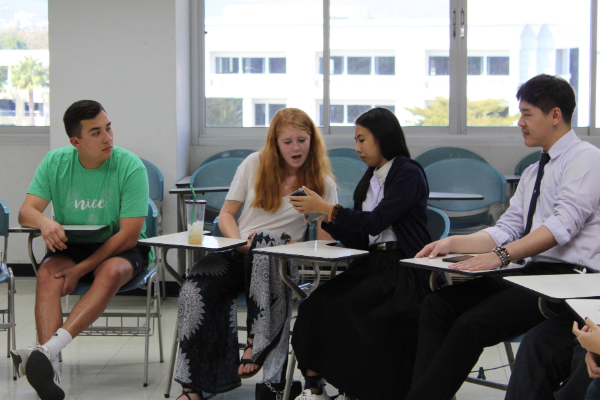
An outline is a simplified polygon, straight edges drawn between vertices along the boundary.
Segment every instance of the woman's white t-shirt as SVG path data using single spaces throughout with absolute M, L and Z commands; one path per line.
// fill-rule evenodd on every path
M 287 196 L 283 197 L 281 206 L 274 213 L 268 212 L 261 208 L 250 207 L 255 198 L 254 183 L 254 177 L 259 165 L 259 153 L 257 152 L 249 155 L 237 169 L 229 191 L 225 200 L 235 200 L 245 204 L 238 222 L 238 227 L 240 234 L 240 238 L 245 239 L 255 230 L 269 230 L 279 236 L 284 232 L 290 235 L 292 240 L 299 241 L 303 239 L 307 226 L 303 216 L 294 209 L 288 201 Z M 325 176 L 325 192 L 323 199 L 331 204 L 337 204 L 337 190 L 335 182 L 330 176 Z

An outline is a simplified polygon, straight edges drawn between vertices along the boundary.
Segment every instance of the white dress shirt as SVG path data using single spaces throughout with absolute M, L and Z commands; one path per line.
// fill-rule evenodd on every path
M 384 196 L 384 190 L 385 180 L 395 158 L 386 163 L 384 166 L 375 170 L 368 189 L 366 198 L 362 206 L 363 211 L 371 211 L 380 203 Z M 390 226 L 378 235 L 374 236 L 369 235 L 369 246 L 378 243 L 397 241 L 397 238 L 391 226 L 391 221 Z
M 572 129 L 554 144 L 549 151 L 550 160 L 545 167 L 536 208 L 533 218 L 531 232 L 543 225 L 550 230 L 558 245 L 549 250 L 532 257 L 533 261 L 577 264 L 600 272 L 600 150 L 594 146 L 579 139 Z M 497 245 L 503 245 L 520 239 L 525 229 L 530 202 L 539 166 L 539 162 L 527 168 L 523 173 L 515 194 L 510 201 L 510 206 L 494 227 L 483 230 L 491 235 Z

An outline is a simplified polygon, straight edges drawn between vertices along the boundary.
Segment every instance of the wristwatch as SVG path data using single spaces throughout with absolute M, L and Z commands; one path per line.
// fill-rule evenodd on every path
M 284 243 L 286 246 L 291 240 L 291 236 L 284 232 L 283 232 L 280 238 Z

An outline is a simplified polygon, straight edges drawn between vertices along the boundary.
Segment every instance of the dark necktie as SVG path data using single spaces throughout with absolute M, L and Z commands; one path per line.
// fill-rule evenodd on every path
M 525 230 L 522 236 L 525 236 L 529 234 L 531 230 L 533 217 L 536 209 L 537 200 L 539 196 L 541 180 L 542 180 L 544 173 L 544 168 L 550 159 L 550 154 L 541 152 L 541 155 L 537 177 L 535 182 L 534 189 L 531 199 Z

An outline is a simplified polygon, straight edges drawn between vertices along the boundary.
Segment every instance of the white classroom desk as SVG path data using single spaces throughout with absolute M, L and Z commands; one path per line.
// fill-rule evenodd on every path
M 444 256 L 440 256 L 433 259 L 426 257 L 420 258 L 404 259 L 400 260 L 400 265 L 416 268 L 419 268 L 431 271 L 430 280 L 430 287 L 434 292 L 437 288 L 436 282 L 437 276 L 441 273 L 451 273 L 466 276 L 473 276 L 500 275 L 506 274 L 524 267 L 523 265 L 512 263 L 506 268 L 482 271 L 477 271 L 455 270 L 448 268 L 454 263 L 441 261 L 443 259 L 462 255 L 464 254 L 451 254 Z M 470 254 L 475 256 L 477 254 Z
M 33 244 L 32 246 L 33 239 L 41 235 L 40 229 L 31 228 L 27 227 L 17 226 L 18 227 L 9 228 L 9 233 L 29 233 L 28 242 L 28 251 L 31 263 L 33 267 L 36 274 L 39 268 L 39 265 L 33 253 Z M 66 232 L 77 233 L 81 234 L 85 233 L 90 235 L 99 232 L 104 229 L 108 227 L 108 225 L 62 225 L 65 231 Z
M 600 324 L 600 299 L 567 299 L 566 303 L 576 315 L 580 318 L 580 322 L 584 323 L 585 318 L 587 317 L 597 324 Z
M 558 302 L 570 299 L 576 299 L 600 297 L 600 273 L 584 274 L 577 274 L 540 275 L 503 277 L 508 283 L 549 301 Z
M 139 243 L 162 248 L 161 257 L 163 265 L 175 280 L 181 285 L 183 284 L 183 278 L 167 261 L 167 254 L 169 250 L 175 248 L 189 250 L 224 251 L 245 245 L 248 241 L 240 239 L 234 239 L 210 236 L 204 233 L 202 243 L 198 245 L 193 245 L 188 243 L 188 232 L 186 231 L 139 240 Z

